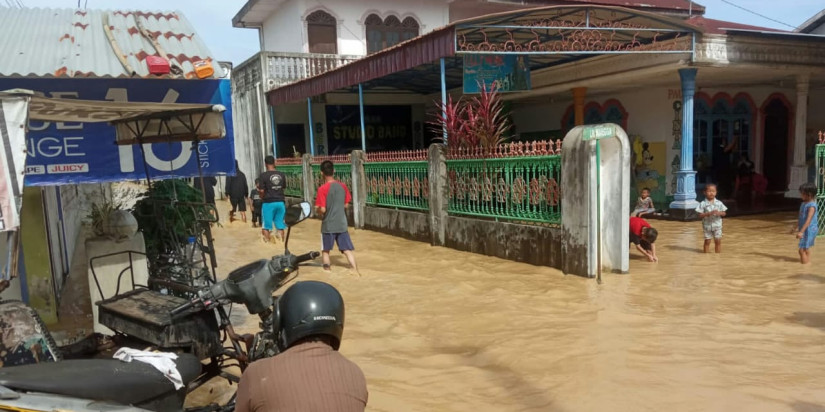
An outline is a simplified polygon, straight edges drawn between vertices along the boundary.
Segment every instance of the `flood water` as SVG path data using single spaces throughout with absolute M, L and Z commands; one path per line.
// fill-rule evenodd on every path
M 300 279 L 328 281 L 340 290 L 346 302 L 346 324 L 341 352 L 361 366 L 368 380 L 369 411 L 825 411 L 825 239 L 813 251 L 812 265 L 799 265 L 796 239 L 788 233 L 797 218 L 792 213 L 725 219 L 723 254 L 703 254 L 701 224 L 651 221 L 660 233 L 657 245 L 660 263 L 649 263 L 632 250 L 630 275 L 606 275 L 603 282 L 563 274 L 557 270 L 451 250 L 368 231 L 351 231 L 363 277 L 355 277 L 344 268 L 345 258 L 334 255 L 332 275 L 315 266 L 301 269 Z M 221 273 L 252 260 L 280 253 L 282 246 L 262 244 L 257 230 L 238 222 L 214 230 Z M 319 222 L 307 220 L 294 228 L 290 248 L 295 254 L 319 249 Z M 190 397 L 189 404 L 225 397 L 229 388 L 217 380 Z M 258 321 L 236 309 L 233 318 L 244 322 L 241 330 L 254 332 Z

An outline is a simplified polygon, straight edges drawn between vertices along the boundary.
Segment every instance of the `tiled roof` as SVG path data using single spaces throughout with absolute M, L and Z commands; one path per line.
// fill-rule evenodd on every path
M 149 74 L 146 57 L 157 53 L 151 42 L 140 34 L 136 19 L 155 37 L 172 65 L 177 64 L 183 71 L 183 78 L 196 78 L 192 62 L 200 60 L 211 61 L 215 72 L 214 77 L 223 77 L 223 72 L 204 43 L 183 15 L 179 12 L 113 11 L 60 9 L 0 8 L 0 57 L 0 76 L 50 77 L 132 77 L 117 57 L 103 27 L 104 17 L 108 15 L 110 29 L 117 44 L 137 77 L 159 77 Z
M 727 34 L 727 29 L 760 31 L 777 32 L 779 33 L 787 31 L 775 29 L 749 25 L 719 20 L 711 19 L 699 16 L 695 16 L 687 20 L 687 22 L 705 30 L 705 33 L 714 34 Z
M 704 13 L 705 7 L 697 3 L 693 2 L 691 7 L 690 1 L 682 0 L 596 0 L 566 0 L 572 3 L 588 3 L 606 5 L 634 8 L 643 10 L 650 9 L 676 10 L 687 11 L 691 8 L 694 13 Z M 541 1 L 537 1 L 539 4 Z

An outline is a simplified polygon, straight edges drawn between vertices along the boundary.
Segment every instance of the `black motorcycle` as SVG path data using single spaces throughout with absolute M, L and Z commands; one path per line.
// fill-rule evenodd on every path
M 226 369 L 237 365 L 242 373 L 252 361 L 276 355 L 278 351 L 273 323 L 273 293 L 294 278 L 300 264 L 318 257 L 318 251 L 294 256 L 287 248 L 290 228 L 311 215 L 311 204 L 304 202 L 288 208 L 285 218 L 288 228 L 284 254 L 254 262 L 232 271 L 227 278 L 194 292 L 196 297 L 187 299 L 149 289 L 139 288 L 99 302 L 99 322 L 115 331 L 120 345 L 142 349 L 148 347 L 179 354 L 175 362 L 185 385 L 177 391 L 173 383 L 151 365 L 135 361 L 127 363 L 114 359 L 78 359 L 0 368 L 0 410 L 35 411 L 71 410 L 80 412 L 140 410 L 157 411 L 182 411 L 186 394 L 218 375 L 236 384 L 241 378 Z M 226 308 L 235 303 L 243 304 L 250 313 L 260 317 L 260 330 L 253 335 L 238 335 L 234 329 Z M 189 411 L 234 411 L 234 395 L 227 405 L 196 408 Z

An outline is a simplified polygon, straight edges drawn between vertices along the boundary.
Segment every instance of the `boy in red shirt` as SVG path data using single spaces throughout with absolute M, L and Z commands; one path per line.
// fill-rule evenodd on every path
M 656 255 L 654 242 L 656 241 L 658 234 L 657 230 L 651 227 L 648 222 L 641 218 L 635 217 L 630 217 L 630 228 L 629 235 L 631 243 L 635 244 L 637 250 L 647 257 L 650 262 L 658 262 L 658 258 Z
M 334 164 L 328 160 L 321 163 L 320 168 L 326 183 L 320 187 L 317 194 L 315 205 L 319 213 L 323 218 L 321 229 L 322 235 L 322 258 L 324 270 L 330 271 L 330 252 L 336 242 L 340 251 L 345 255 L 351 266 L 353 271 L 360 274 L 357 268 L 354 253 L 354 247 L 347 228 L 346 206 L 352 201 L 350 192 L 345 185 L 334 178 Z

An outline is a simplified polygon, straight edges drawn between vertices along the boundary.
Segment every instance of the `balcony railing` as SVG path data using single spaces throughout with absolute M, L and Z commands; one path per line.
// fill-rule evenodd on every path
M 262 52 L 265 57 L 265 65 L 267 76 L 267 85 L 270 90 L 277 87 L 307 78 L 315 76 L 361 58 L 363 56 L 307 53 Z

